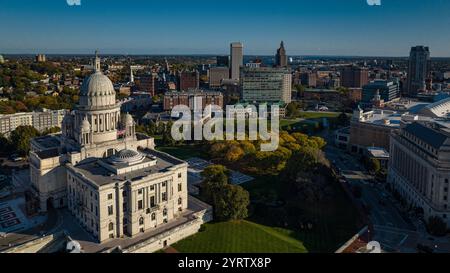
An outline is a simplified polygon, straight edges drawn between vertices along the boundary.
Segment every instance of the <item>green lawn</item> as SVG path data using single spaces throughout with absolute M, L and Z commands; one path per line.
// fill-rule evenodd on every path
M 330 113 L 312 112 L 301 112 L 300 117 L 306 119 L 312 119 L 329 118 L 334 118 L 338 117 L 341 113 Z
M 315 223 L 314 229 L 310 231 L 297 229 L 296 226 L 288 228 L 282 228 L 274 227 L 273 229 L 289 237 L 302 242 L 308 252 L 321 253 L 331 253 L 337 250 L 341 245 L 347 241 L 362 228 L 360 216 L 350 200 L 345 194 L 338 184 L 334 184 L 335 195 L 333 200 L 311 203 L 302 202 L 301 200 L 287 200 L 295 209 L 295 214 L 288 217 L 292 219 L 309 219 Z M 242 186 L 249 191 L 251 196 L 257 197 L 272 195 L 282 195 L 283 190 L 281 184 L 285 182 L 276 176 L 262 176 Z M 263 225 L 275 226 L 272 221 L 271 217 L 266 214 L 261 215 L 253 215 L 250 220 Z
M 186 253 L 306 253 L 307 251 L 301 242 L 289 236 L 289 231 L 284 231 L 280 229 L 276 229 L 247 221 L 235 221 L 237 222 L 215 223 L 205 224 L 206 230 L 179 242 L 173 246 L 178 251 Z
M 304 119 L 281 119 L 280 122 L 280 127 L 284 127 L 292 125 L 302 121 Z

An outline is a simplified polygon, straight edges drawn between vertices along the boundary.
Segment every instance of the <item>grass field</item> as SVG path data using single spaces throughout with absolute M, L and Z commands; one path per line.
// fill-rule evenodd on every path
M 205 224 L 206 230 L 184 240 L 172 246 L 177 250 L 186 253 L 278 253 L 306 253 L 307 251 L 301 242 L 288 235 L 290 232 L 261 225 L 248 221 L 235 221 L 237 222 L 215 223 Z
M 338 117 L 341 113 L 337 113 L 319 112 L 301 112 L 300 117 L 304 119 L 312 119 L 329 118 L 334 118 Z
M 360 217 L 356 209 L 348 198 L 338 184 L 334 185 L 336 195 L 333 200 L 322 202 L 317 202 L 312 204 L 294 200 L 289 200 L 289 202 L 296 204 L 296 216 L 290 216 L 296 218 L 305 218 L 315 222 L 314 230 L 306 231 L 274 227 L 273 229 L 287 236 L 302 242 L 307 251 L 316 253 L 333 252 L 337 250 L 341 245 L 347 241 L 362 228 L 360 221 Z M 261 176 L 243 186 L 250 192 L 251 196 L 262 196 L 267 195 L 270 191 L 280 196 L 282 189 L 282 182 L 279 177 L 273 176 Z M 251 217 L 251 221 L 266 225 L 272 226 L 271 221 L 268 216 Z

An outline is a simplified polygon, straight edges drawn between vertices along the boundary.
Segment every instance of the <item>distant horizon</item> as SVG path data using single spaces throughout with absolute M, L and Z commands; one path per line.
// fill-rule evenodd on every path
M 131 54 L 109 53 L 103 53 L 100 51 L 98 56 L 112 56 L 116 57 L 123 56 L 123 57 L 130 56 L 136 56 L 143 57 L 147 56 L 156 57 L 172 57 L 170 56 L 179 57 L 183 56 L 190 57 L 208 57 L 225 56 L 229 56 L 229 54 L 214 53 L 196 54 L 184 53 L 170 54 L 151 54 L 139 53 Z M 296 58 L 303 57 L 315 57 L 338 58 L 387 58 L 404 59 L 408 59 L 410 55 L 400 56 L 386 56 L 354 55 L 315 55 L 288 55 L 288 57 Z M 0 52 L 0 55 L 7 56 L 21 56 L 34 57 L 39 54 L 43 54 L 47 56 L 76 56 L 87 57 L 96 55 L 94 50 L 92 53 L 48 53 L 44 52 L 28 53 L 4 53 Z M 275 54 L 258 55 L 252 54 L 244 54 L 244 57 L 275 57 Z M 450 59 L 450 56 L 432 56 L 431 59 Z

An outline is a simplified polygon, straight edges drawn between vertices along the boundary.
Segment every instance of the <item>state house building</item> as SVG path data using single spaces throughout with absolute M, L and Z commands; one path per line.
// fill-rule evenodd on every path
M 133 237 L 162 226 L 184 215 L 188 208 L 187 163 L 166 154 L 155 151 L 154 138 L 135 133 L 135 123 L 131 115 L 120 113 L 120 104 L 116 102 L 116 94 L 112 83 L 109 78 L 102 73 L 100 67 L 100 58 L 95 56 L 95 72 L 83 82 L 80 93 L 80 100 L 74 111 L 64 117 L 61 135 L 54 135 L 33 139 L 31 143 L 30 162 L 30 175 L 32 186 L 30 196 L 34 201 L 34 209 L 45 213 L 51 208 L 67 208 L 83 229 L 91 234 L 101 243 L 107 240 L 129 236 Z

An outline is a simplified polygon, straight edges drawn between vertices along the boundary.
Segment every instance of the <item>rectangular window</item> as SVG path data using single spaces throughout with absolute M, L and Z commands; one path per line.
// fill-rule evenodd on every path
M 182 190 L 182 184 L 178 184 L 178 192 L 181 192 Z
M 143 192 L 142 188 L 141 190 L 140 188 L 138 191 L 138 194 L 142 194 Z
M 142 210 L 143 208 L 143 200 L 139 200 L 138 203 L 138 210 Z
M 179 173 L 178 176 L 178 178 L 182 178 L 182 173 Z
M 167 193 L 162 193 L 162 200 L 163 202 L 167 201 Z
M 108 200 L 112 200 L 113 198 L 113 194 L 108 194 Z
M 113 206 L 111 205 L 112 206 L 108 206 L 108 214 L 109 216 L 113 215 Z
M 155 201 L 155 197 L 153 195 L 150 199 L 151 208 L 155 207 L 156 205 Z
M 151 187 L 150 185 L 150 190 L 153 191 L 155 190 L 155 186 L 153 184 Z

